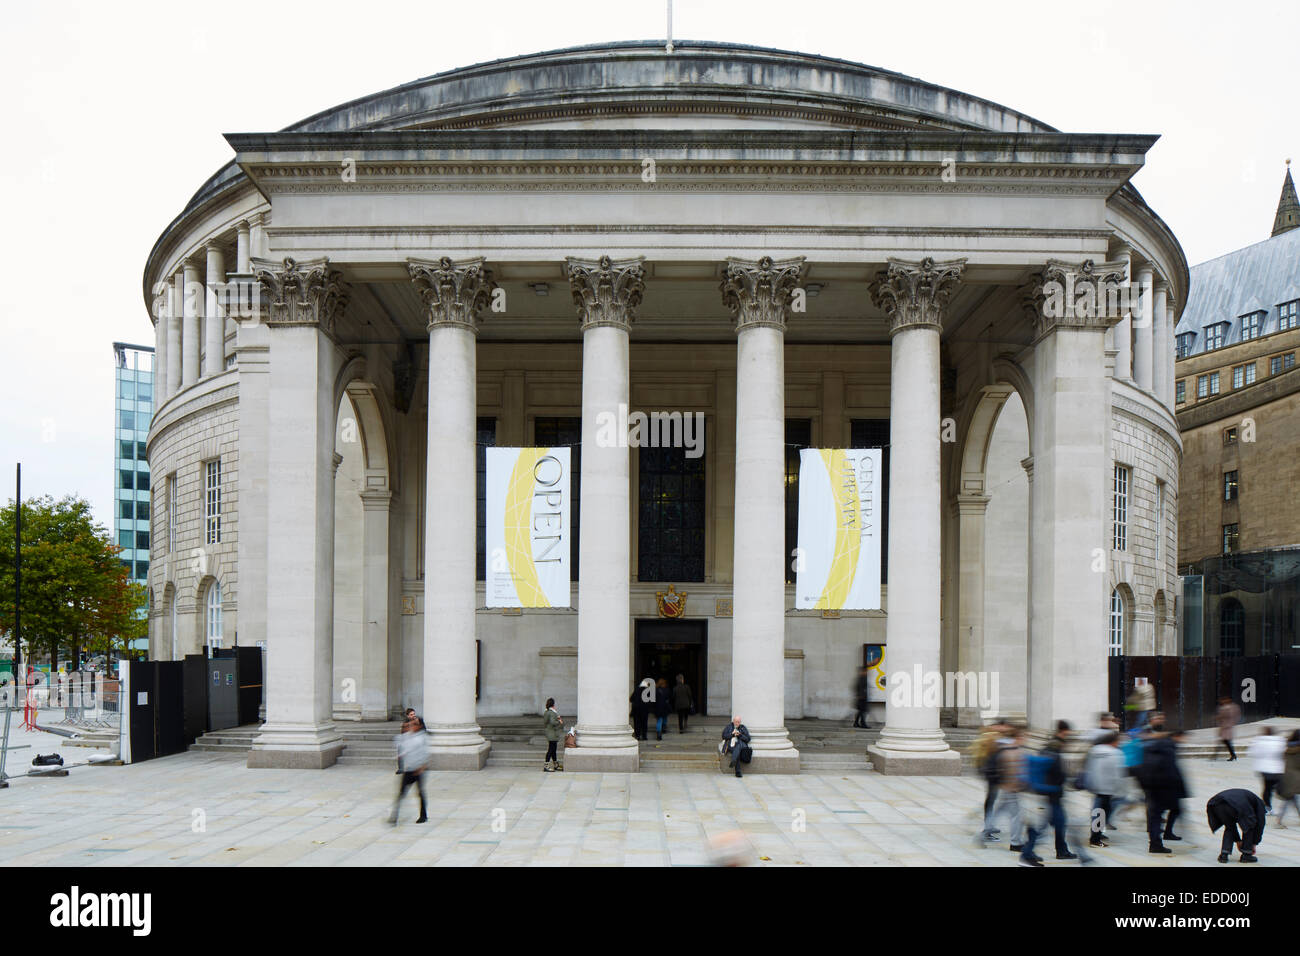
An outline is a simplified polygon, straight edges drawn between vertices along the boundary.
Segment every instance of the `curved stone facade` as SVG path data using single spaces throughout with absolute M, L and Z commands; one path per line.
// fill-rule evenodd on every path
M 328 766 L 341 747 L 334 721 L 382 718 L 407 705 L 423 707 L 439 767 L 479 768 L 486 755 L 476 716 L 536 712 L 547 695 L 578 717 L 578 768 L 635 769 L 638 749 L 625 722 L 634 669 L 689 666 L 711 714 L 744 709 L 760 769 L 798 769 L 784 719 L 847 717 L 865 644 L 886 644 L 889 669 L 1005 674 L 1007 707 L 1039 726 L 1104 708 L 1109 591 L 1127 593 L 1126 653 L 1170 649 L 1172 620 L 1179 444 L 1172 417 L 1172 323 L 1187 296 L 1187 267 L 1175 237 L 1129 184 L 1155 137 L 1061 133 L 997 104 L 856 63 L 724 44 L 681 44 L 673 54 L 636 42 L 565 50 L 467 67 L 344 104 L 280 132 L 228 136 L 237 157 L 202 186 L 150 251 L 143 288 L 157 331 L 159 405 L 148 445 L 154 488 L 151 649 L 158 658 L 195 651 L 210 634 L 209 587 L 221 584 L 221 640 L 267 647 L 267 721 L 249 763 L 260 766 Z M 507 613 L 488 608 L 475 541 L 476 446 L 544 443 L 581 449 L 581 519 L 572 607 Z M 889 447 L 895 481 L 881 610 L 798 611 L 785 567 L 793 466 L 786 447 Z M 617 406 L 704 415 L 706 442 L 696 472 L 643 451 L 597 446 L 592 421 Z M 978 724 L 978 705 L 887 705 L 878 768 L 951 772 L 939 715 Z M 689 595 L 681 640 L 664 640 L 655 597 L 671 583 Z M 1132 469 L 1124 549 L 1113 549 L 1113 464 Z M 1052 306 L 1061 280 L 1099 298 L 1124 290 L 1119 312 Z M 219 505 L 205 482 L 210 461 L 220 461 Z M 168 516 L 174 475 L 177 518 L 173 543 Z M 1020 539 L 1014 561 L 991 565 Z M 655 510 L 678 493 L 680 509 Z

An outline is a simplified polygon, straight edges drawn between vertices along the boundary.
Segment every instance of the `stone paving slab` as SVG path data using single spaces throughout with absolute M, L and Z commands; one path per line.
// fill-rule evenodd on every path
M 428 823 L 416 825 L 417 799 L 409 790 L 397 828 L 387 824 L 398 780 L 389 770 L 338 766 L 322 771 L 256 770 L 203 753 L 189 753 L 124 767 L 77 767 L 67 779 L 17 779 L 0 794 L 0 832 L 4 864 L 23 866 L 393 866 L 697 866 L 711 863 L 710 841 L 739 830 L 745 834 L 752 863 L 775 866 L 1016 866 L 1018 857 L 999 843 L 982 849 L 974 842 L 984 787 L 979 777 L 899 778 L 871 773 L 731 776 L 707 772 L 544 774 L 536 769 L 506 768 L 427 774 Z M 1218 843 L 1205 826 L 1204 802 L 1214 791 L 1237 786 L 1259 789 L 1247 759 L 1234 763 L 1187 760 L 1182 763 L 1191 791 L 1178 829 L 1185 838 L 1168 858 L 1148 855 L 1140 810 L 1121 817 L 1110 848 L 1094 853 L 1099 866 L 1217 866 Z M 1300 866 L 1300 818 L 1280 830 L 1271 819 L 1260 849 L 1260 866 Z M 1089 804 L 1087 796 L 1070 792 L 1066 805 L 1076 833 L 1082 836 Z M 1049 835 L 1047 867 L 1077 865 L 1053 860 Z

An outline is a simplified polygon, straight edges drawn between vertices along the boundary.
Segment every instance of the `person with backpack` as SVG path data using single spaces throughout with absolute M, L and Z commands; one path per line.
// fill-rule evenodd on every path
M 666 679 L 660 678 L 656 683 L 655 691 L 654 712 L 656 717 L 657 739 L 662 740 L 667 727 L 668 716 L 672 711 L 672 704 L 669 698 L 669 693 Z
M 1058 720 L 1054 736 L 1044 747 L 1041 753 L 1028 755 L 1026 761 L 1030 790 L 1048 799 L 1047 818 L 1040 827 L 1028 826 L 1028 842 L 1021 857 L 1021 865 L 1034 867 L 1044 865 L 1033 851 L 1039 837 L 1048 823 L 1054 829 L 1056 857 L 1059 861 L 1080 859 L 1078 855 L 1071 852 L 1066 839 L 1067 821 L 1063 803 L 1066 778 L 1063 753 L 1072 733 L 1071 725 L 1066 720 Z
M 688 718 L 693 706 L 693 699 L 690 687 L 686 684 L 684 675 L 678 674 L 676 678 L 676 684 L 672 692 L 672 703 L 678 719 L 679 733 L 687 733 Z
M 555 708 L 554 698 L 547 698 L 544 716 L 544 733 L 548 744 L 543 768 L 544 772 L 554 772 L 558 766 L 557 746 L 563 732 L 563 722 Z
M 1111 731 L 1094 743 L 1087 756 L 1079 782 L 1079 789 L 1091 791 L 1094 795 L 1090 828 L 1089 846 L 1100 848 L 1106 847 L 1105 830 L 1112 822 L 1125 800 L 1123 795 L 1126 770 L 1122 753 L 1116 745 L 1119 739 L 1116 731 Z

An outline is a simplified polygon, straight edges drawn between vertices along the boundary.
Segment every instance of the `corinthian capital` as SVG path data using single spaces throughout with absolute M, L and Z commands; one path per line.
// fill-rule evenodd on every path
M 1102 331 L 1120 321 L 1126 313 L 1139 307 L 1128 300 L 1134 296 L 1127 280 L 1128 263 L 1122 260 L 1097 263 L 1089 259 L 1079 263 L 1050 259 L 1044 268 L 1024 290 L 1024 309 L 1033 326 L 1035 340 L 1059 327 Z
M 966 263 L 965 258 L 940 262 L 928 257 L 918 262 L 891 258 L 887 260 L 887 268 L 878 274 L 869 291 L 875 305 L 890 318 L 890 336 L 906 328 L 921 326 L 940 328 L 943 310 L 959 282 Z
M 483 257 L 456 261 L 444 256 L 435 262 L 431 260 L 408 259 L 408 271 L 427 308 L 427 327 L 430 332 L 435 328 L 451 326 L 464 328 L 477 334 L 478 317 L 496 286 L 490 270 L 485 267 Z
M 255 276 L 269 299 L 269 312 L 267 320 L 269 325 L 313 325 L 331 333 L 336 322 L 343 315 L 350 297 L 349 287 L 339 271 L 330 269 L 327 257 L 301 262 L 286 257 L 282 263 L 256 258 L 252 261 Z
M 728 258 L 723 270 L 721 288 L 723 303 L 732 312 L 738 331 L 752 327 L 771 327 L 784 332 L 791 299 L 801 280 L 805 261 L 804 256 L 775 261 L 767 256 L 756 261 Z
M 641 303 L 644 289 L 644 256 L 617 261 L 603 255 L 599 260 L 581 260 L 570 257 L 566 260 L 568 276 L 574 301 L 583 331 L 593 327 L 608 326 L 629 330 L 637 309 Z

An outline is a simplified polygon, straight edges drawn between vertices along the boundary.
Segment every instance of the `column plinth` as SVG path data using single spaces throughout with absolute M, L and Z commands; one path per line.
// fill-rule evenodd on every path
M 476 649 L 476 409 L 476 354 L 478 318 L 496 284 L 481 258 L 457 261 L 444 257 L 437 261 L 408 260 L 408 270 L 425 304 L 429 343 L 429 377 L 425 522 L 424 611 L 424 718 L 430 737 L 432 770 L 482 770 L 490 749 L 477 724 L 475 695 Z

